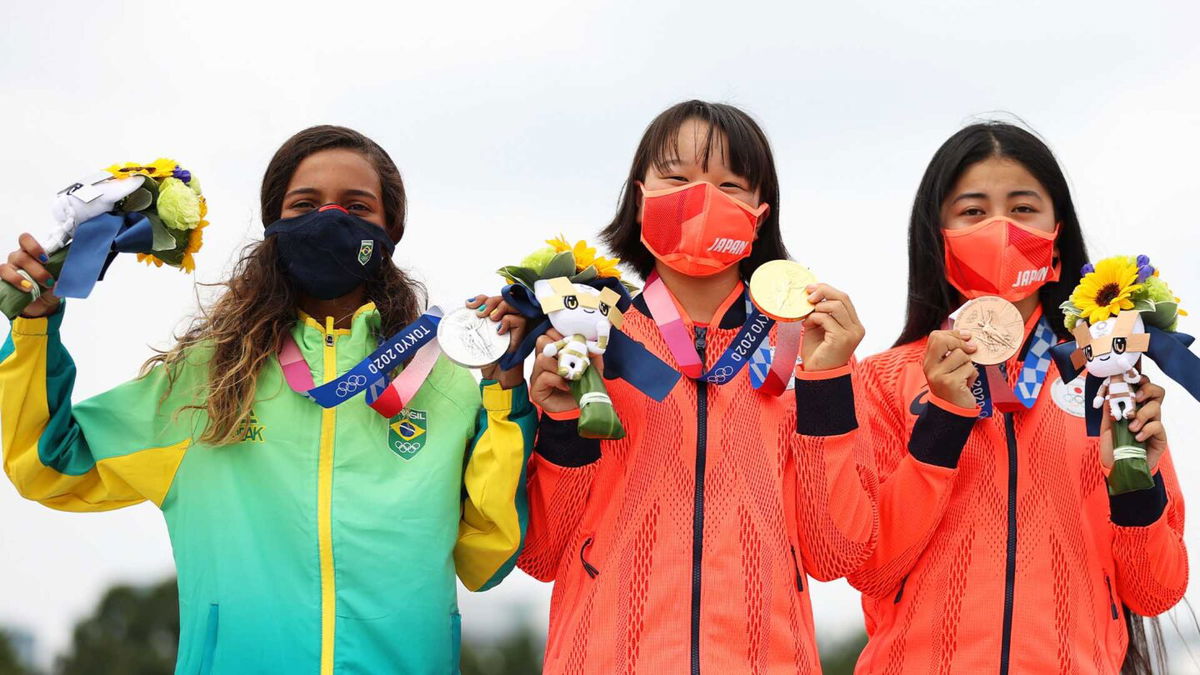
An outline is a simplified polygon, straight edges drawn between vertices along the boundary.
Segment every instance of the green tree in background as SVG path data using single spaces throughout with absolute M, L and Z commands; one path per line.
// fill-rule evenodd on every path
M 177 583 L 173 578 L 152 586 L 138 587 L 123 585 L 113 586 L 105 593 L 93 615 L 83 620 L 75 627 L 72 642 L 67 652 L 58 657 L 54 671 L 59 675 L 170 675 L 174 672 L 179 634 Z
M 867 637 L 865 631 L 859 630 L 855 632 L 839 636 L 836 640 L 831 640 L 821 646 L 821 655 L 822 669 L 825 675 L 852 675 L 858 658 L 867 642 Z
M 528 675 L 541 673 L 542 637 L 527 624 L 522 624 L 518 629 L 495 643 L 479 644 L 464 638 L 461 651 L 461 675 Z
M 2 630 L 0 630 L 0 675 L 34 675 L 34 672 L 25 668 L 18 659 L 16 651 L 12 645 L 7 634 Z

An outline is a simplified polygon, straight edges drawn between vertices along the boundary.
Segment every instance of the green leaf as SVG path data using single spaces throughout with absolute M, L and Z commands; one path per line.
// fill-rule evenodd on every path
M 156 209 L 159 190 L 158 182 L 150 178 L 146 178 L 143 183 L 140 189 L 145 189 L 151 194 L 151 203 L 145 209 L 151 210 Z
M 1175 326 L 1178 315 L 1178 303 L 1174 301 L 1158 302 L 1153 310 L 1142 314 L 1144 322 L 1154 326 L 1163 330 L 1172 330 Z
M 573 283 L 587 283 L 599 277 L 598 272 L 594 266 L 589 266 L 589 267 L 570 277 L 569 280 Z
M 177 244 L 176 239 L 156 214 L 146 213 L 145 215 L 151 224 L 153 236 L 152 250 L 156 252 L 173 249 Z
M 142 186 L 123 199 L 119 207 L 120 211 L 131 212 L 135 212 L 142 211 L 150 207 L 154 200 L 153 194 Z
M 1155 312 L 1155 302 L 1147 298 L 1140 298 L 1135 300 L 1133 310 L 1140 312 Z
M 559 277 L 572 277 L 576 272 L 576 266 L 573 252 L 569 251 L 565 251 L 554 256 L 546 265 L 541 274 L 542 279 L 549 279 Z
M 504 266 L 496 272 L 512 283 L 519 283 L 532 288 L 533 285 L 537 278 L 537 274 L 531 268 L 516 266 Z

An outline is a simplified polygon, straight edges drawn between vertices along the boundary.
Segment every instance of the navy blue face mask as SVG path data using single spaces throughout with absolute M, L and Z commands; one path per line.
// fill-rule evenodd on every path
M 288 276 L 300 291 L 317 299 L 328 300 L 343 296 L 373 276 L 386 258 L 390 258 L 395 246 L 383 228 L 351 214 L 339 205 L 329 204 L 300 216 L 278 220 L 266 228 L 264 236 L 276 238 L 279 260 Z

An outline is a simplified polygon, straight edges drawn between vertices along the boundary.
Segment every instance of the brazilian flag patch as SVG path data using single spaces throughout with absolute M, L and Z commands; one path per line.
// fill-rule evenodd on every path
M 427 412 L 405 408 L 389 422 L 389 448 L 406 461 L 416 456 L 424 446 L 427 436 Z
M 360 245 L 360 249 L 358 255 L 358 261 L 360 265 L 365 266 L 370 261 L 374 246 L 374 240 L 361 240 Z

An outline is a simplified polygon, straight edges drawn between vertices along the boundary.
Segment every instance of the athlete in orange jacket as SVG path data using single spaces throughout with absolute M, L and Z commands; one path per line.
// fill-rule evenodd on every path
M 1180 600 L 1187 586 L 1187 560 L 1183 542 L 1183 503 L 1159 418 L 1162 388 L 1147 384 L 1135 430 L 1149 438 L 1152 463 L 1158 457 L 1154 489 L 1108 497 L 1100 441 L 1085 434 L 1083 380 L 1063 385 L 1046 349 L 1065 335 L 1058 307 L 1076 284 L 1086 254 L 1066 183 L 1048 148 L 1029 133 L 1007 124 L 980 124 L 961 130 L 937 152 L 918 192 L 910 235 L 911 269 L 908 324 L 896 347 L 862 362 L 859 374 L 872 410 L 861 417 L 868 421 L 880 482 L 880 544 L 871 559 L 849 579 L 862 592 L 869 641 L 857 665 L 860 673 L 1117 673 L 1126 659 L 1130 624 L 1139 640 L 1129 654 L 1130 664 L 1146 658 L 1140 617 L 1160 614 Z M 969 357 L 980 347 L 956 331 L 933 331 L 964 298 L 997 294 L 1014 302 L 1025 318 L 1022 350 L 1005 364 L 1006 384 L 988 389 Z M 1007 389 L 1016 405 L 1001 403 Z
M 724 385 L 683 376 L 663 402 L 656 402 L 622 380 L 609 380 L 609 394 L 628 434 L 620 441 L 580 439 L 574 420 L 554 419 L 575 406 L 549 357 L 538 357 L 534 400 L 546 410 L 529 468 L 530 528 L 518 566 L 536 578 L 554 583 L 545 667 L 546 673 L 819 673 L 806 575 L 826 581 L 858 568 L 873 549 L 876 525 L 869 451 L 860 453 L 850 354 L 863 333 L 846 296 L 822 285 L 803 351 L 809 371 L 798 372 L 794 391 L 777 397 L 755 391 L 744 368 Z M 654 239 L 633 182 L 645 182 L 647 214 L 656 189 L 675 185 L 735 209 L 756 209 L 777 199 L 778 190 L 765 139 L 745 114 L 729 106 L 690 102 L 670 109 L 653 122 L 637 154 L 624 210 L 607 233 L 614 249 L 645 276 L 654 269 L 669 296 L 651 312 L 654 278 L 626 315 L 623 331 L 681 372 L 688 355 L 673 349 L 660 325 L 674 311 L 686 327 L 687 348 L 701 356 L 701 368 L 718 368 L 748 315 L 741 278 L 765 259 L 787 257 L 778 236 L 778 216 L 752 219 L 749 232 L 725 231 L 730 239 L 755 243 L 749 258 L 704 278 L 688 273 L 712 246 L 693 244 L 666 267 L 640 247 L 642 239 Z M 655 158 L 672 159 L 668 168 Z

